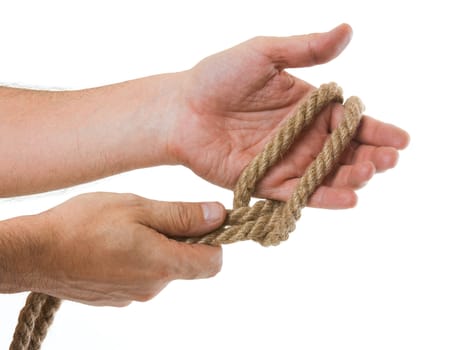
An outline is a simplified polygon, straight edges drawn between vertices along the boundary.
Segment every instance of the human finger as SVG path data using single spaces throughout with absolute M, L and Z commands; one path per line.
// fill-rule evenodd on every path
M 337 170 L 326 182 L 329 186 L 334 187 L 342 187 L 351 189 L 355 190 L 362 187 L 372 178 L 376 171 L 374 163 L 370 161 L 365 161 L 351 165 L 346 165 L 340 166 Z
M 307 206 L 318 208 L 333 209 L 346 209 L 354 207 L 357 202 L 357 197 L 355 193 L 352 189 L 327 186 L 324 185 L 319 187 L 308 200 Z M 262 189 L 259 191 L 258 195 L 263 198 L 267 198 L 282 201 L 287 201 L 295 189 L 299 181 L 299 178 L 294 178 L 284 182 L 284 183 L 277 187 Z
M 378 172 L 382 172 L 395 167 L 397 163 L 399 158 L 399 154 L 396 148 L 392 147 L 379 147 L 354 143 L 352 143 L 345 153 L 342 158 L 342 164 L 347 165 L 351 165 L 355 164 L 369 161 L 373 163 L 377 171 Z
M 144 224 L 164 234 L 171 236 L 195 236 L 204 234 L 220 227 L 226 216 L 226 209 L 219 203 L 214 202 L 206 203 L 165 202 L 159 201 L 155 201 L 146 199 L 144 203 L 144 211 L 141 220 Z
M 335 209 L 347 209 L 355 207 L 358 199 L 356 193 L 352 189 L 344 188 L 339 188 L 324 186 L 320 186 L 315 192 L 308 201 L 307 205 L 314 208 Z
M 386 146 L 393 147 L 397 149 L 404 149 L 410 143 L 410 136 L 406 131 L 394 125 L 380 121 L 368 116 L 364 116 L 361 122 L 361 125 L 355 138 L 358 142 L 375 146 Z
M 386 123 L 368 116 L 363 116 L 358 131 L 355 136 L 355 141 L 359 143 L 375 146 L 384 146 L 393 147 L 400 150 L 406 148 L 410 141 L 410 136 L 406 131 L 392 124 Z M 340 104 L 335 104 L 331 111 L 327 111 L 331 115 L 329 127 L 331 132 L 340 124 L 344 117 L 344 107 Z
M 342 24 L 328 32 L 293 36 L 287 37 L 258 37 L 253 43 L 257 49 L 270 59 L 279 69 L 301 67 L 307 67 L 325 63 L 337 57 L 350 42 L 352 35 L 352 30 L 350 26 L 346 24 Z
M 165 261 L 170 260 L 174 268 L 170 267 L 170 274 L 171 279 L 192 279 L 209 278 L 214 276 L 221 270 L 222 264 L 222 250 L 221 246 L 212 246 L 204 244 L 193 244 L 181 242 L 175 240 L 169 239 L 161 254 L 165 254 Z

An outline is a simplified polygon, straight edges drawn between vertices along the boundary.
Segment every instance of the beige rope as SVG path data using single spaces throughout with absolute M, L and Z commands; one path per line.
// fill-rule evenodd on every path
M 225 244 L 247 240 L 254 240 L 265 246 L 276 245 L 288 239 L 289 233 L 295 229 L 295 224 L 310 197 L 338 163 L 343 152 L 353 138 L 360 123 L 363 107 L 358 97 L 351 97 L 344 103 L 345 115 L 338 127 L 330 135 L 316 159 L 309 165 L 293 193 L 286 203 L 267 199 L 258 201 L 252 206 L 248 205 L 258 182 L 266 173 L 268 169 L 281 159 L 291 146 L 300 132 L 310 125 L 316 116 L 331 102 L 343 102 L 341 87 L 333 83 L 323 85 L 309 96 L 299 107 L 293 116 L 288 119 L 259 155 L 255 157 L 242 173 L 234 190 L 234 209 L 228 211 L 227 219 L 221 228 L 204 236 L 186 239 L 187 243 L 204 243 L 214 245 Z M 28 298 L 24 307 L 20 314 L 10 350 L 38 350 L 53 319 L 54 314 L 60 306 L 60 299 L 38 293 L 31 293 Z
M 61 303 L 60 299 L 40 293 L 30 293 L 26 301 L 26 303 L 18 318 L 18 323 L 15 330 L 13 340 L 10 346 L 10 350 L 17 350 L 21 349 L 30 350 L 36 350 L 40 349 L 41 344 L 45 337 L 48 329 L 52 322 L 55 313 L 58 309 Z

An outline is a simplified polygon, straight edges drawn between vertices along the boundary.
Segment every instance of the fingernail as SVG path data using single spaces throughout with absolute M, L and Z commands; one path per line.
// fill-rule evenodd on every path
M 215 222 L 221 219 L 222 219 L 223 214 L 223 210 L 222 206 L 217 203 L 202 203 L 201 206 L 202 206 L 203 216 L 205 221 L 211 222 Z

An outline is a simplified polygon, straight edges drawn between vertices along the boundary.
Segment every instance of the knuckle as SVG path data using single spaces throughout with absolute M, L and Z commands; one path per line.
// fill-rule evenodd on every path
M 191 270 L 189 275 L 191 279 L 211 278 L 217 275 L 221 271 L 222 265 L 222 251 L 221 247 L 212 248 L 216 251 L 207 254 L 208 257 L 199 264 L 201 265 L 191 265 Z
M 150 280 L 152 284 L 151 290 L 155 290 L 156 289 L 158 284 L 165 285 L 170 281 L 174 279 L 175 274 L 174 271 L 171 266 L 167 265 L 161 266 L 158 265 L 153 271 L 150 277 Z
M 356 194 L 354 193 L 351 197 L 351 198 L 347 204 L 349 208 L 353 208 L 356 207 L 356 206 L 358 202 L 358 198 Z
M 267 55 L 267 53 L 269 45 L 269 37 L 263 36 L 256 36 L 254 37 L 248 41 L 249 45 L 250 46 L 258 52 Z
M 179 203 L 173 207 L 171 216 L 172 226 L 175 227 L 177 232 L 185 234 L 192 230 L 194 218 L 194 213 L 191 205 L 187 205 L 183 203 Z
M 137 206 L 141 204 L 143 199 L 143 198 L 139 196 L 132 193 L 123 193 L 121 195 L 125 202 L 129 204 L 130 205 Z
M 134 298 L 135 301 L 140 302 L 145 302 L 149 301 L 159 294 L 165 287 L 168 283 L 169 282 L 156 281 L 147 292 L 138 294 Z
M 261 45 L 265 44 L 267 40 L 267 37 L 265 36 L 261 36 L 261 35 L 259 36 L 255 36 L 249 40 L 252 43 L 258 46 Z
M 122 215 L 131 219 L 138 221 L 142 221 L 146 214 L 146 201 L 143 197 L 130 193 L 125 193 L 121 195 L 121 201 L 119 202 L 118 209 L 122 211 Z
M 135 301 L 140 302 L 146 302 L 152 299 L 157 294 L 153 293 L 149 293 L 145 294 L 137 295 L 134 299 Z
M 118 302 L 115 302 L 112 306 L 120 308 L 126 307 L 130 305 L 131 303 L 131 301 L 122 301 Z
M 308 61 L 312 63 L 314 65 L 320 64 L 322 60 L 321 59 L 319 56 L 319 54 L 315 47 L 314 48 L 313 43 L 311 40 L 307 40 L 306 46 L 307 44 Z

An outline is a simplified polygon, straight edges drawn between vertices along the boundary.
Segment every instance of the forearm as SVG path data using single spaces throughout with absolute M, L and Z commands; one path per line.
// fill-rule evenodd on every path
M 41 192 L 77 184 L 138 168 L 172 163 L 168 153 L 168 138 L 170 125 L 177 108 L 175 102 L 178 82 L 182 73 L 176 73 L 150 77 L 98 88 L 76 91 L 37 91 L 7 88 L 0 88 L 0 197 L 4 197 Z

